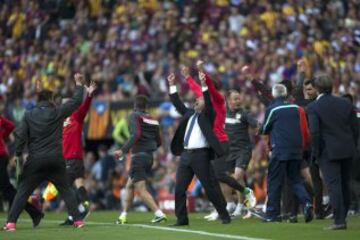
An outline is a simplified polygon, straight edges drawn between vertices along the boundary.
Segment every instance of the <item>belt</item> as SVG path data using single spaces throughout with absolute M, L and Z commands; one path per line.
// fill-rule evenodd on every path
M 210 149 L 208 148 L 197 148 L 193 149 L 184 149 L 184 152 L 190 153 L 201 152 L 207 151 Z

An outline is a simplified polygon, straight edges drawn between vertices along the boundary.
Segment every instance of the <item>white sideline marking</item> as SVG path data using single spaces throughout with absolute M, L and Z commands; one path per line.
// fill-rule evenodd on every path
M 114 223 L 105 222 L 101 222 L 85 221 L 87 225 L 100 225 L 126 227 L 146 228 L 159 230 L 166 231 L 178 232 L 189 233 L 200 235 L 230 239 L 245 240 L 269 240 L 267 239 L 259 238 L 255 238 L 238 235 L 234 235 L 217 233 L 213 233 L 204 231 L 194 230 L 183 229 L 167 227 L 157 226 L 142 224 L 131 224 L 117 225 Z M 43 222 L 52 223 L 60 223 L 63 221 L 53 220 L 47 220 Z M 33 222 L 29 219 L 22 219 L 24 220 L 20 220 L 20 222 Z M 7 220 L 5 219 L 0 219 L 3 220 Z

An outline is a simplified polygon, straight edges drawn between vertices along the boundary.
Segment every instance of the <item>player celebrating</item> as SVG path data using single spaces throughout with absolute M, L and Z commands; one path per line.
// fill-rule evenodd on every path
M 91 82 L 89 86 L 85 87 L 87 94 L 85 99 L 78 109 L 74 112 L 64 121 L 63 130 L 63 156 L 66 162 L 66 166 L 67 174 L 69 178 L 70 184 L 75 184 L 77 192 L 77 198 L 79 202 L 79 210 L 84 218 L 89 214 L 89 201 L 86 190 L 84 187 L 84 170 L 83 157 L 82 134 L 84 120 L 91 105 L 92 99 L 97 86 L 95 82 Z M 73 220 L 71 215 L 60 225 L 73 225 Z M 63 104 L 69 100 L 69 98 L 63 98 Z
M 151 170 L 153 162 L 153 152 L 161 145 L 159 123 L 157 120 L 152 119 L 146 111 L 148 101 L 145 96 L 140 95 L 135 98 L 134 107 L 134 112 L 129 117 L 129 127 L 130 137 L 120 150 L 114 151 L 114 157 L 118 159 L 123 159 L 125 154 L 132 150 L 132 158 L 129 176 L 126 186 L 126 194 L 124 208 L 116 223 L 119 224 L 123 224 L 127 223 L 127 213 L 133 200 L 135 190 L 137 191 L 142 199 L 155 214 L 155 216 L 151 222 L 154 223 L 158 223 L 163 221 L 167 221 L 167 217 L 159 208 L 151 195 L 146 188 L 146 180 Z

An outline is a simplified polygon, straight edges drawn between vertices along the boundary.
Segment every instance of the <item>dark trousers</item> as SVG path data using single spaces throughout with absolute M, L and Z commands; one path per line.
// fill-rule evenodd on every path
M 352 158 L 345 158 L 347 159 L 332 160 L 328 160 L 322 159 L 319 161 L 320 167 L 325 179 L 328 189 L 330 197 L 330 202 L 333 210 L 334 216 L 335 224 L 345 224 L 345 221 L 350 204 L 350 178 L 351 164 Z
M 175 212 L 177 219 L 178 223 L 184 224 L 189 222 L 188 217 L 186 203 L 187 196 L 186 192 L 188 187 L 192 180 L 195 174 L 200 181 L 205 190 L 206 194 L 208 198 L 213 204 L 215 208 L 219 214 L 221 219 L 230 219 L 228 212 L 226 210 L 226 202 L 222 194 L 219 183 L 216 179 L 212 166 L 210 163 L 210 157 L 209 150 L 205 149 L 192 152 L 184 151 L 181 156 L 179 167 L 178 167 L 176 176 L 175 199 Z
M 310 166 L 310 172 L 313 184 L 313 189 L 315 201 L 315 214 L 318 216 L 323 216 L 324 214 L 324 210 L 322 202 L 323 200 L 323 183 L 320 174 L 320 169 L 318 164 L 316 163 L 312 163 Z
M 11 206 L 13 202 L 14 198 L 16 194 L 16 190 L 12 184 L 10 183 L 8 174 L 7 169 L 8 162 L 9 160 L 8 156 L 0 156 L 0 190 L 2 193 L 4 199 L 9 202 L 9 206 Z M 36 215 L 41 214 L 40 210 L 39 210 L 32 205 L 27 202 L 26 201 L 25 210 L 31 217 L 35 217 Z
M 277 218 L 280 214 L 280 203 L 282 187 L 284 183 L 284 178 L 287 177 L 292 190 L 300 202 L 300 203 L 304 205 L 311 202 L 310 198 L 308 194 L 305 189 L 304 185 L 301 178 L 300 172 L 301 160 L 292 160 L 280 161 L 272 156 L 269 163 L 267 181 L 268 197 L 267 208 L 266 213 L 268 218 Z
M 228 153 L 223 156 L 219 157 L 218 157 L 214 159 L 212 163 L 215 173 L 216 179 L 220 182 L 226 184 L 232 188 L 242 193 L 243 192 L 245 187 L 240 184 L 236 179 L 232 177 L 229 173 L 232 169 L 229 169 L 228 164 L 226 161 L 228 156 L 229 150 L 229 143 L 227 142 L 222 142 L 221 145 L 224 151 Z
M 8 218 L 8 222 L 16 222 L 26 203 L 28 198 L 37 186 L 43 181 L 49 181 L 53 183 L 56 187 L 63 198 L 68 209 L 70 215 L 74 217 L 74 220 L 79 220 L 79 213 L 77 209 L 77 203 L 74 191 L 70 187 L 66 173 L 65 164 L 64 160 L 60 159 L 48 158 L 50 159 L 30 159 L 25 162 L 23 172 L 20 178 L 18 189 L 12 206 Z

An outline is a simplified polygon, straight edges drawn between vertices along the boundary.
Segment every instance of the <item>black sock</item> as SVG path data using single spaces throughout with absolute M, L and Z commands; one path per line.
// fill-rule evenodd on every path
M 80 200 L 82 203 L 86 201 L 90 201 L 89 200 L 86 189 L 82 186 L 83 187 L 81 187 L 77 189 L 79 197 L 80 197 Z

